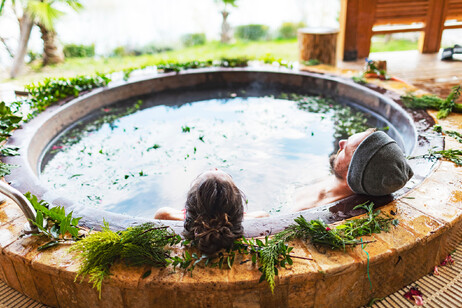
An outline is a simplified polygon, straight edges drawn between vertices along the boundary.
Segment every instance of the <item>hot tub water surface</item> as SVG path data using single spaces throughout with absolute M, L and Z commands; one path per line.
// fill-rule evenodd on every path
M 248 199 L 248 211 L 263 210 L 271 213 L 288 211 L 292 203 L 292 196 L 295 189 L 327 177 L 330 173 L 327 157 L 335 151 L 339 138 L 339 124 L 335 115 L 345 109 L 326 108 L 325 112 L 311 108 L 301 108 L 297 101 L 271 97 L 238 97 L 232 92 L 227 98 L 201 100 L 175 106 L 161 105 L 145 107 L 142 100 L 132 99 L 127 103 L 102 108 L 69 127 L 50 143 L 43 156 L 40 177 L 47 187 L 80 204 L 123 214 L 151 218 L 157 209 L 164 206 L 182 209 L 191 182 L 202 172 L 211 168 L 219 168 L 230 174 Z M 363 117 L 368 126 L 384 126 L 377 118 L 354 111 L 355 119 Z

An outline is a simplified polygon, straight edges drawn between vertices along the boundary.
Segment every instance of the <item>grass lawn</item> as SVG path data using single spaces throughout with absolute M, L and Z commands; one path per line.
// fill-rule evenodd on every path
M 296 39 L 281 40 L 250 42 L 237 42 L 233 44 L 226 45 L 218 42 L 209 42 L 204 45 L 186 48 L 150 55 L 117 57 L 81 58 L 67 58 L 65 63 L 54 66 L 42 67 L 39 61 L 28 65 L 24 74 L 15 79 L 5 79 L 0 81 L 11 83 L 21 88 L 25 85 L 40 81 L 47 77 L 68 77 L 89 74 L 93 74 L 97 72 L 106 73 L 117 71 L 121 71 L 128 68 L 155 65 L 161 62 L 175 61 L 176 62 L 183 62 L 195 60 L 200 60 L 219 59 L 223 57 L 232 58 L 242 57 L 255 58 L 261 58 L 269 55 L 276 58 L 291 61 L 298 61 L 298 48 Z M 417 43 L 412 42 L 405 40 L 392 40 L 388 42 L 379 38 L 380 39 L 372 43 L 371 52 L 404 50 L 417 49 Z
M 377 40 L 373 40 L 370 52 L 380 52 L 395 51 L 414 50 L 418 49 L 418 42 L 416 41 L 414 42 L 409 40 L 399 39 L 394 39 L 390 40 L 387 42 L 384 37 L 385 36 L 379 36 L 378 35 Z
M 39 81 L 46 77 L 68 77 L 86 74 L 93 74 L 97 72 L 106 73 L 122 70 L 128 68 L 154 65 L 160 62 L 166 62 L 170 61 L 181 62 L 196 60 L 200 60 L 219 59 L 223 57 L 232 58 L 242 57 L 255 58 L 261 58 L 268 55 L 290 61 L 297 61 L 298 57 L 297 39 L 283 40 L 252 42 L 240 42 L 233 44 L 227 45 L 216 42 L 210 42 L 204 45 L 192 47 L 149 55 L 117 57 L 101 58 L 72 58 L 66 59 L 65 63 L 53 66 L 45 67 L 41 67 L 39 62 L 29 65 L 26 73 L 15 79 L 6 79 L 2 82 L 10 82 L 16 85 L 21 86 Z

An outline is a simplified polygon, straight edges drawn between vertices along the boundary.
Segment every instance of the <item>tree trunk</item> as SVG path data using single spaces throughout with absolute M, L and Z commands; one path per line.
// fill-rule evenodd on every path
M 23 15 L 19 20 L 20 28 L 20 37 L 10 73 L 10 78 L 15 78 L 19 73 L 24 63 L 24 59 L 27 52 L 27 48 L 33 24 L 33 20 L 31 16 L 25 11 Z
M 43 24 L 38 24 L 41 31 L 44 46 L 43 55 L 43 65 L 56 64 L 64 62 L 64 56 L 62 48 L 57 38 L 56 32 L 53 30 L 49 30 L 42 25 Z
M 227 18 L 229 15 L 230 14 L 226 11 L 224 9 L 221 13 L 223 18 L 222 22 L 221 31 L 221 43 L 229 43 L 231 40 L 231 35 L 230 31 L 231 29 L 229 23 L 227 22 Z

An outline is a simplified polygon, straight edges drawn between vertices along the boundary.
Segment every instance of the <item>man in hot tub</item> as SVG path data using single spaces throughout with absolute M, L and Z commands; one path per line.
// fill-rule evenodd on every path
M 363 132 L 355 134 L 346 139 L 339 142 L 339 150 L 336 154 L 331 156 L 330 160 L 333 176 L 312 186 L 304 187 L 296 191 L 294 211 L 300 211 L 333 202 L 355 194 L 362 194 L 376 196 L 388 195 L 403 187 L 414 174 L 407 162 L 401 149 L 393 139 L 383 132 L 370 129 Z

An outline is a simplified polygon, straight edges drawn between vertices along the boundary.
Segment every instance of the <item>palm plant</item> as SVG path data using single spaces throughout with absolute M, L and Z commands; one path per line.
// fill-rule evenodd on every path
M 19 21 L 20 33 L 18 47 L 14 56 L 13 65 L 10 74 L 11 79 L 16 77 L 24 63 L 24 58 L 26 54 L 31 31 L 34 24 L 40 28 L 44 45 L 43 60 L 43 65 L 59 63 L 64 60 L 62 49 L 58 41 L 54 25 L 59 17 L 66 14 L 55 7 L 57 3 L 62 3 L 77 11 L 83 7 L 79 0 L 23 0 L 21 1 L 11 0 L 13 9 Z M 0 14 L 2 13 L 5 4 L 7 0 L 0 0 Z
M 221 37 L 221 42 L 224 43 L 228 43 L 232 40 L 231 33 L 231 28 L 227 20 L 227 19 L 229 15 L 229 11 L 228 10 L 229 6 L 237 7 L 236 2 L 238 1 L 236 0 L 216 0 L 214 1 L 224 4 L 223 8 L 221 12 L 222 16 Z

